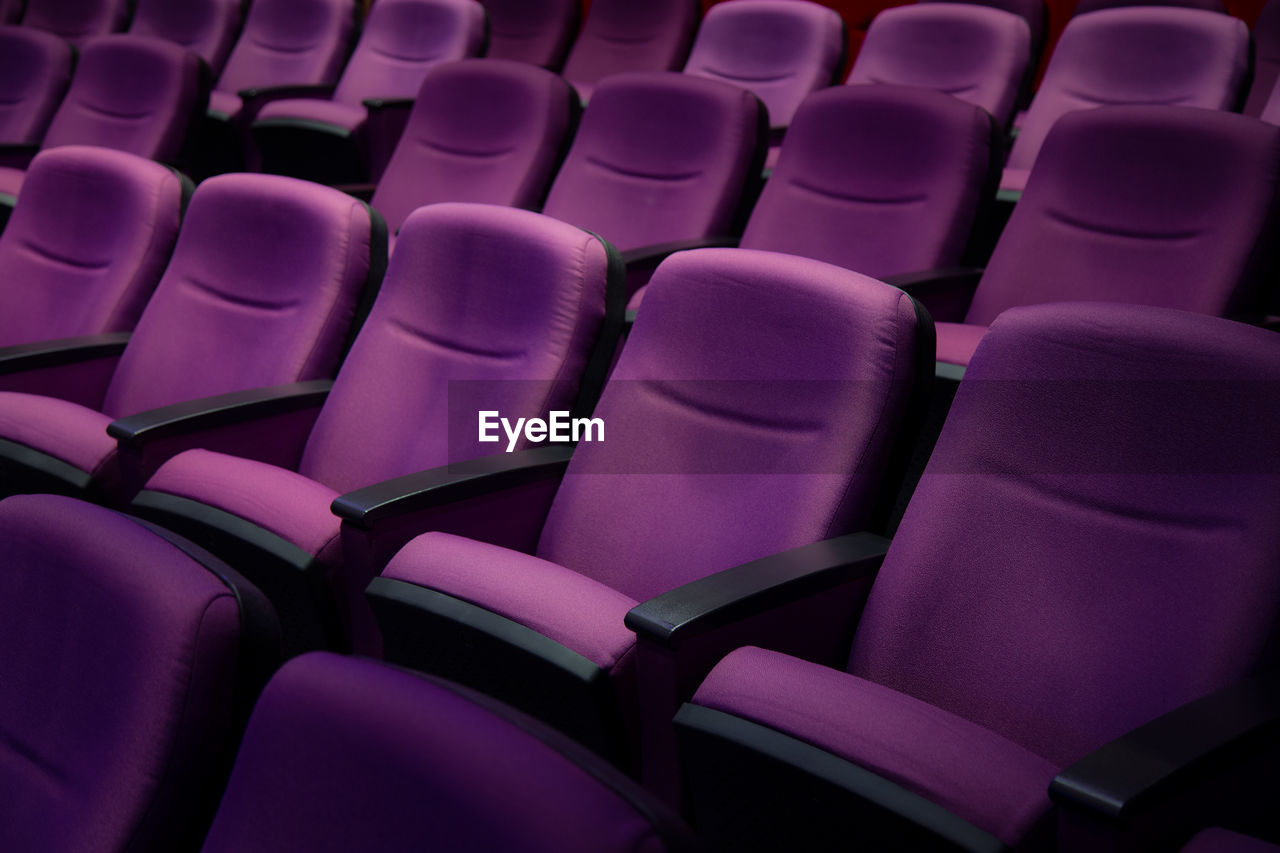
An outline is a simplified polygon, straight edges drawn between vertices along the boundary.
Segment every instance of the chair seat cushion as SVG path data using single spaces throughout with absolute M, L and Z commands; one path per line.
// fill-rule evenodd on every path
M 337 560 L 340 524 L 329 508 L 338 492 L 296 473 L 270 464 L 199 449 L 182 452 L 166 461 L 147 483 L 145 489 L 197 501 L 251 522 L 329 564 Z
M 759 723 L 824 749 L 877 774 L 937 804 L 1013 846 L 1050 808 L 1047 789 L 1059 770 L 1054 764 L 978 725 L 896 691 L 846 673 L 770 651 L 749 647 L 732 652 L 713 669 L 694 696 L 694 703 Z
M 243 103 L 240 97 L 234 93 L 215 90 L 211 92 L 209 98 L 208 113 L 227 120 L 236 119 L 243 107 Z
M 1004 190 L 1022 192 L 1026 187 L 1027 182 L 1031 172 L 1029 169 L 1021 169 L 1005 168 L 1002 173 L 999 189 Z
M 509 549 L 445 533 L 429 533 L 411 540 L 384 569 L 383 576 L 423 586 L 469 602 L 528 627 L 584 656 L 602 668 L 612 671 L 635 643 L 634 635 L 623 623 L 626 614 L 637 602 L 609 587 L 560 565 Z
M 987 331 L 987 327 L 982 325 L 957 323 L 937 322 L 935 326 L 937 338 L 936 360 L 944 363 L 967 366 L 978 344 Z
M 113 418 L 97 411 L 65 400 L 32 394 L 0 392 L 0 437 L 26 446 L 63 461 L 95 476 L 114 477 L 109 472 L 116 458 L 116 441 L 107 435 L 106 430 Z
M 25 178 L 25 170 L 11 167 L 0 167 L 0 194 L 10 195 L 15 197 L 18 195 Z
M 356 130 L 366 121 L 367 113 L 364 108 L 334 101 L 317 99 L 284 99 L 268 103 L 257 115 L 257 121 L 288 119 L 324 123 L 350 132 Z

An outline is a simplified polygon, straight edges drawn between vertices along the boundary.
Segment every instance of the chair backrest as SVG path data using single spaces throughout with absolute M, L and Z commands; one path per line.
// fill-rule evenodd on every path
M 1011 12 L 1018 15 L 1027 21 L 1030 32 L 1032 65 L 1038 64 L 1047 40 L 1049 21 L 1048 5 L 1045 0 L 981 0 L 976 4 Z M 969 3 L 973 0 L 916 0 L 921 3 L 936 2 Z
M 587 101 L 599 82 L 610 75 L 636 71 L 672 71 L 680 69 L 686 61 L 702 12 L 700 0 L 593 0 L 579 33 L 565 61 L 563 75 Z
M 138 0 L 130 32 L 169 40 L 190 49 L 207 62 L 215 76 L 222 70 L 241 26 L 246 3 L 242 0 L 185 0 L 179 3 L 168 0 Z
M 9 757 L 0 764 L 0 834 L 9 853 L 195 849 L 213 813 L 248 707 L 262 682 L 244 676 L 271 663 L 269 649 L 274 617 L 259 593 L 216 560 L 185 542 L 168 539 L 138 521 L 94 505 L 55 495 L 20 495 L 0 502 L 0 537 L 5 555 L 0 602 L 0 639 L 6 650 L 0 663 L 0 718 Z
M 1000 316 L 976 349 L 940 437 L 879 572 L 855 636 L 849 670 L 971 720 L 1062 766 L 1173 708 L 1234 682 L 1275 656 L 1267 648 L 1280 607 L 1280 464 L 1274 438 L 1280 428 L 1280 339 L 1268 331 L 1221 319 L 1145 306 L 1078 304 L 1021 307 Z
M 755 93 L 766 106 L 772 127 L 787 127 L 801 102 L 813 91 L 834 84 L 842 69 L 846 45 L 844 21 L 835 10 L 808 0 L 737 0 L 712 6 L 704 18 L 683 73 L 721 80 L 741 86 Z
M 443 203 L 419 209 L 407 219 L 377 301 L 349 354 L 306 446 L 299 471 L 342 492 L 401 475 L 498 452 L 503 447 L 477 442 L 479 411 L 498 411 L 507 418 L 547 418 L 548 411 L 573 411 L 585 372 L 605 328 L 606 301 L 614 300 L 614 323 L 620 315 L 622 294 L 616 254 L 598 238 L 566 223 L 532 212 L 497 206 Z
M 489 16 L 489 43 L 486 55 L 490 57 L 530 63 L 554 70 L 562 67 L 570 45 L 577 33 L 581 15 L 580 0 L 482 0 Z
M 1010 306 L 1063 301 L 1106 301 L 1148 304 L 1212 314 L 1229 314 L 1251 310 L 1270 278 L 1276 257 L 1273 249 L 1280 170 L 1280 129 L 1250 118 L 1209 110 L 1173 107 L 1114 107 L 1073 113 L 1062 118 L 1051 133 L 1024 192 L 995 249 L 968 312 L 967 322 L 985 325 Z
M 415 98 L 426 71 L 436 64 L 479 55 L 484 51 L 487 23 L 484 8 L 477 0 L 380 0 L 371 10 L 358 43 L 334 94 L 334 100 L 359 107 L 366 98 Z
M 341 74 L 356 26 L 357 4 L 352 0 L 253 0 L 240 35 L 217 82 L 216 89 L 232 94 L 254 87 L 335 83 Z
M 925 3 L 886 9 L 874 18 L 847 81 L 851 84 L 889 83 L 937 90 L 982 107 L 994 116 L 1001 127 L 1009 126 L 1031 55 L 1030 31 L 1024 19 L 1014 13 L 983 6 L 954 3 Z
M 41 30 L 10 26 L 0 26 L 0 144 L 34 144 L 39 143 L 67 89 L 74 64 L 74 50 L 67 41 Z
M 1217 110 L 1233 110 L 1240 102 L 1250 65 L 1250 34 L 1244 23 L 1235 17 L 1194 9 L 1159 7 L 1115 8 L 1072 18 L 1064 31 L 1010 153 L 1008 167 L 1030 170 L 1051 128 L 1065 113 L 1107 105 L 1150 104 L 1196 107 Z
M 1101 10 L 1116 8 L 1151 6 L 1188 8 L 1223 14 L 1227 12 L 1226 7 L 1222 0 L 1079 0 L 1073 11 L 1073 15 L 1079 15 Z
M 805 258 L 741 249 L 708 249 L 675 254 L 656 270 L 634 327 L 593 415 L 604 422 L 604 442 L 580 443 L 552 505 L 536 553 L 642 601 L 674 587 L 753 559 L 866 526 L 881 495 L 883 477 L 924 366 L 932 376 L 933 328 L 906 293 L 851 271 Z
M 280 176 L 233 174 L 208 179 L 194 193 L 170 263 L 138 323 L 108 387 L 103 411 L 115 417 L 212 394 L 334 376 L 362 291 L 381 277 L 380 258 L 385 258 L 385 227 L 366 205 L 334 189 Z
M 1253 43 L 1255 48 L 1253 81 L 1243 111 L 1247 115 L 1261 115 L 1263 109 L 1280 78 L 1280 2 L 1268 2 L 1262 9 L 1252 30 Z
M 256 708 L 229 786 L 202 853 L 292 853 L 325 847 L 383 853 L 412 850 L 519 850 L 528 853 L 653 853 L 695 849 L 690 832 L 661 803 L 606 762 L 551 729 L 488 698 L 443 681 L 372 662 L 318 652 L 293 659 L 272 679 Z
M 173 162 L 180 158 L 192 121 L 204 112 L 208 100 L 209 78 L 207 66 L 196 54 L 168 41 L 126 34 L 118 34 L 93 38 L 84 44 L 70 86 L 45 135 L 43 147 L 76 144 L 113 148 L 149 158 Z
M 436 66 L 427 72 L 403 133 L 370 203 L 385 216 L 393 234 L 416 207 L 442 201 L 478 202 L 532 208 L 540 206 L 570 136 L 576 125 L 579 109 L 576 95 L 563 79 L 546 70 L 524 63 L 493 59 L 470 59 Z
M 128 23 L 131 8 L 129 0 L 29 0 L 22 20 L 22 25 L 52 32 L 77 45 L 92 37 L 123 31 Z
M 739 246 L 802 255 L 877 277 L 961 264 L 984 194 L 992 189 L 1003 151 L 1002 136 L 988 112 L 952 97 L 923 89 L 887 85 L 838 87 L 814 94 L 802 105 L 782 147 L 779 161 L 755 206 Z
M 167 264 L 176 239 L 190 185 L 170 169 L 152 161 L 108 149 L 64 145 L 38 154 L 27 172 L 21 196 L 0 239 L 0 277 L 6 282 L 0 293 L 0 346 L 132 329 Z
M 722 82 L 669 72 L 617 75 L 602 83 L 584 115 L 574 142 L 549 192 L 544 212 L 599 233 L 623 251 L 647 245 L 727 233 L 735 217 L 748 181 L 759 172 L 765 138 L 765 115 L 758 98 L 746 90 Z

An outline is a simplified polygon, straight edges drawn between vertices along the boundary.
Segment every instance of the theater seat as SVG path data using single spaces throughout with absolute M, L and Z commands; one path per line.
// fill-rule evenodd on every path
M 78 46 L 94 37 L 122 31 L 126 29 L 132 10 L 128 0 L 28 0 L 22 20 L 23 26 L 49 31 Z
M 1038 68 L 1047 40 L 1049 25 L 1049 15 L 1048 6 L 1045 0 L 983 0 L 978 4 L 1014 13 L 1026 20 L 1030 31 L 1031 58 L 1029 68 L 1032 73 Z M 917 0 L 917 2 L 967 2 L 967 0 Z
M 66 41 L 49 33 L 29 28 L 0 26 L 0 164 L 11 163 L 18 152 L 6 151 L 7 146 L 38 146 L 69 84 L 74 61 L 74 51 Z M 20 153 L 28 158 L 32 155 L 28 150 Z
M 489 57 L 529 63 L 553 70 L 559 70 L 577 33 L 581 15 L 581 4 L 575 0 L 482 0 L 489 18 L 489 45 L 485 55 Z
M 226 566 L 188 543 L 104 508 L 59 496 L 16 496 L 0 502 L 0 546 L 6 555 L 0 578 L 0 681 L 0 725 L 5 733 L 0 770 L 0 834 L 9 853 L 125 853 L 133 850 L 196 850 L 213 815 L 252 704 L 278 658 L 278 637 L 271 610 L 257 591 Z
M 28 172 L 23 193 L 0 240 L 0 361 L 10 347 L 39 341 L 131 331 L 169 261 L 192 185 L 171 168 L 123 152 L 84 146 L 62 146 L 37 154 Z
M 138 0 L 130 30 L 133 34 L 160 38 L 177 43 L 191 50 L 204 59 L 215 76 L 221 72 L 242 25 L 244 11 L 247 5 L 243 0 L 186 0 L 178 4 L 169 0 Z
M 604 78 L 618 73 L 648 71 L 675 71 L 684 66 L 702 14 L 700 0 L 650 0 L 641 4 L 630 0 L 599 0 L 591 4 L 579 33 L 564 63 L 563 75 L 575 88 L 585 103 L 590 99 L 595 89 Z
M 1271 437 L 1280 426 L 1280 339 L 1271 332 L 1217 318 L 1158 308 L 1094 303 L 1017 308 L 999 317 L 975 354 L 898 532 L 856 570 L 871 586 L 868 598 L 851 603 L 840 623 L 852 643 L 834 657 L 802 659 L 748 644 L 718 663 L 677 718 L 693 821 L 716 849 L 824 849 L 836 842 L 853 848 L 1074 850 L 1173 849 L 1212 801 L 1271 813 L 1274 740 L 1247 740 L 1280 720 L 1272 637 L 1280 606 L 1279 457 Z M 1213 779 L 1210 797 L 1191 793 Z
M 325 848 L 390 853 L 412 850 L 498 850 L 528 853 L 658 853 L 699 849 L 691 833 L 672 812 L 634 782 L 563 737 L 519 713 L 460 687 L 372 662 L 316 652 L 288 663 L 271 681 L 255 711 L 225 797 L 203 851 L 207 853 L 299 853 Z

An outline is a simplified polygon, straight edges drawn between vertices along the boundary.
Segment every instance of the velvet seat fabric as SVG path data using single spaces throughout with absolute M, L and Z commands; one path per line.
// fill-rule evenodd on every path
M 19 393 L 0 393 L 0 409 L 15 431 L 3 437 L 98 475 L 94 488 L 116 500 L 115 440 L 107 436 L 103 421 L 203 396 L 332 376 L 336 370 L 362 290 L 366 287 L 376 249 L 371 213 L 365 205 L 335 190 L 275 176 L 227 175 L 204 182 L 193 198 L 171 260 L 93 411 L 63 401 Z M 95 468 L 84 466 L 96 457 Z
M 1216 318 L 1159 308 L 1091 303 L 1020 307 L 1001 314 L 975 353 L 932 456 L 885 557 L 853 636 L 846 674 L 757 650 L 738 652 L 718 665 L 694 699 L 840 753 L 1009 843 L 1024 842 L 1052 773 L 1158 716 L 1274 664 L 1267 642 L 1280 607 L 1280 533 L 1273 522 L 1280 495 L 1275 453 L 1265 437 L 1280 421 L 1273 385 L 1280 377 L 1280 342 L 1264 330 Z
M 1277 181 L 1280 177 L 1280 138 L 1275 127 L 1235 115 L 1202 109 L 1167 107 L 1117 107 L 1066 114 L 1054 129 L 977 288 L 963 323 L 985 327 L 1008 307 L 1046 302 L 1099 300 L 1161 306 L 1227 316 L 1257 310 L 1275 260 L 1269 235 L 1275 221 Z M 939 323 L 939 353 L 957 359 L 972 348 L 972 331 Z
M 384 480 L 493 453 L 501 447 L 477 442 L 476 416 L 479 410 L 497 410 L 508 418 L 545 416 L 549 410 L 573 410 L 583 376 L 603 330 L 610 255 L 600 240 L 579 229 L 535 213 L 496 206 L 442 203 L 418 209 L 406 222 L 377 301 L 350 352 L 308 438 L 296 473 L 209 453 L 188 451 L 165 463 L 146 486 L 148 491 L 196 500 L 249 521 L 315 556 L 331 577 L 339 578 L 338 521 L 328 507 L 336 495 Z M 356 604 L 355 629 L 362 640 L 370 629 L 360 596 L 369 578 L 351 580 L 352 594 L 335 587 L 341 608 Z
M 25 5 L 25 0 L 0 0 L 0 24 L 15 24 L 19 23 L 23 13 Z
M 798 106 L 810 93 L 833 84 L 841 69 L 845 48 L 844 23 L 837 12 L 817 3 L 792 0 L 737 0 L 733 3 L 715 5 L 707 12 L 684 68 L 684 73 L 721 80 L 749 89 L 759 97 L 767 110 L 772 128 L 787 128 Z
M 488 203 L 535 209 L 540 207 L 577 116 L 576 96 L 562 78 L 525 63 L 493 59 L 471 59 L 437 65 L 426 74 L 403 134 L 370 202 L 385 218 L 394 233 L 416 207 L 443 201 Z
M 984 0 L 978 4 L 1014 13 L 1026 20 L 1030 31 L 1031 63 L 1033 67 L 1038 65 L 1048 37 L 1049 21 L 1048 7 L 1044 0 Z M 917 0 L 917 2 L 965 2 L 965 0 Z
M 123 31 L 128 23 L 131 10 L 128 0 L 29 0 L 22 21 L 23 26 L 49 31 L 77 46 L 96 36 Z
M 925 3 L 885 9 L 873 20 L 847 80 L 848 84 L 887 83 L 934 89 L 981 107 L 994 116 L 1002 129 L 1010 124 L 1031 55 L 1031 35 L 1025 19 L 1013 13 L 984 6 L 947 3 Z
M 532 64 L 553 70 L 560 69 L 577 32 L 581 14 L 581 5 L 575 0 L 483 0 L 489 19 L 489 45 L 485 56 Z
M 73 62 L 73 49 L 66 41 L 50 33 L 31 28 L 0 26 L 0 144 L 39 144 L 69 84 Z
M 1214 110 L 1234 110 L 1241 102 L 1250 65 L 1250 35 L 1243 22 L 1233 17 L 1199 9 L 1134 7 L 1109 9 L 1074 17 L 1065 29 L 1010 152 L 1007 166 L 1012 170 L 1031 169 L 1051 128 L 1065 113 L 1105 106 L 1144 104 L 1195 107 Z
M 723 82 L 672 73 L 636 73 L 611 77 L 598 87 L 565 160 L 552 185 L 542 212 L 600 234 L 623 251 L 656 244 L 728 233 L 754 165 L 760 161 L 762 112 L 758 99 L 750 92 Z
M 239 93 L 247 89 L 299 85 L 335 84 L 343 70 L 356 26 L 356 6 L 346 0 L 255 0 L 250 6 L 243 28 L 217 81 L 210 99 L 210 112 L 224 121 L 250 120 L 252 116 L 242 116 L 243 103 Z
M 138 0 L 130 30 L 133 34 L 161 38 L 184 46 L 203 58 L 215 75 L 221 72 L 241 27 L 245 5 L 241 0 L 188 0 L 182 3 L 174 3 L 167 0 Z
M 114 512 L 62 496 L 11 497 L 0 504 L 0 539 L 6 552 L 0 627 L 5 652 L 0 669 L 6 688 L 0 695 L 5 744 L 0 751 L 0 834 L 12 853 L 40 853 L 53 850 L 104 853 L 141 849 L 194 849 L 209 821 L 237 739 L 237 703 L 252 701 L 238 675 L 267 661 L 252 661 L 245 635 L 252 630 L 248 609 L 259 601 L 255 592 L 213 559 Z
M 630 780 L 528 718 L 450 685 L 368 661 L 315 653 L 291 661 L 271 680 L 254 715 L 227 792 L 203 853 L 313 850 L 319 846 L 387 853 L 414 849 L 614 852 L 693 850 L 692 835 L 662 806 Z
M 563 75 L 575 88 L 584 102 L 590 99 L 599 83 L 605 78 L 619 73 L 647 71 L 674 71 L 682 68 L 687 59 L 702 13 L 699 0 L 656 0 L 638 4 L 630 0 L 601 0 L 591 4 L 579 33 L 564 63 Z
M 187 193 L 183 180 L 168 167 L 121 152 L 80 146 L 64 146 L 41 153 L 32 162 L 22 196 L 0 238 L 0 274 L 6 283 L 0 295 L 0 346 L 132 329 L 169 260 L 178 232 Z
M 1267 2 L 1263 7 L 1252 29 L 1253 42 L 1255 47 L 1253 80 L 1242 112 L 1247 115 L 1260 116 L 1280 77 L 1280 3 Z

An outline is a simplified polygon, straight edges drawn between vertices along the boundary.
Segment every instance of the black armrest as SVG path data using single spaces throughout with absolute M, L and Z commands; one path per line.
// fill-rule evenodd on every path
M 1184 791 L 1207 782 L 1225 766 L 1257 754 L 1265 744 L 1274 748 L 1280 741 L 1280 675 L 1272 674 L 1243 681 L 1183 706 L 1099 748 L 1060 773 L 1050 786 L 1050 797 L 1062 807 L 1088 813 L 1093 820 L 1116 825 Z
M 350 183 L 348 184 L 337 184 L 332 186 L 336 189 L 363 201 L 370 202 L 377 189 L 377 184 L 373 183 Z
M 337 87 L 333 84 L 310 84 L 308 85 L 291 85 L 271 87 L 258 87 L 245 89 L 238 92 L 239 96 L 246 104 L 250 102 L 265 103 L 276 100 L 298 98 L 311 98 L 330 99 Z
M 878 571 L 888 547 L 888 539 L 869 533 L 855 533 L 793 549 L 732 568 L 682 586 L 636 606 L 626 615 L 625 624 L 639 635 L 667 647 L 676 648 L 683 642 L 738 621 L 860 577 L 871 577 Z
M 130 337 L 128 331 L 45 341 L 0 348 L 0 375 L 50 367 L 64 366 L 106 357 L 117 356 L 122 353 Z
M 701 248 L 726 247 L 737 247 L 738 238 L 727 236 L 714 236 L 702 238 L 674 241 L 635 248 L 621 253 L 624 264 L 629 270 L 638 267 L 655 267 L 668 256 L 677 252 Z
M 969 267 L 955 267 L 920 271 L 884 277 L 882 281 L 905 291 L 923 304 L 935 321 L 944 322 L 962 322 L 983 274 L 983 270 Z
M 5 167 L 23 169 L 27 168 L 31 161 L 40 150 L 40 146 L 36 144 L 14 143 L 10 144 L 0 144 L 0 167 Z
M 406 98 L 369 98 L 362 101 L 366 109 L 371 112 L 378 111 L 402 111 L 407 112 L 411 110 L 415 102 L 414 99 Z
M 333 384 L 331 380 L 314 380 L 273 387 L 252 389 L 203 398 L 154 409 L 116 420 L 107 427 L 108 435 L 125 444 L 136 445 L 150 441 L 288 413 L 322 404 Z
M 548 445 L 510 454 L 502 453 L 454 464 L 393 479 L 345 494 L 334 500 L 331 509 L 344 522 L 366 529 L 389 517 L 418 511 L 478 496 L 496 490 L 509 488 L 566 468 L 574 450 L 571 445 Z

